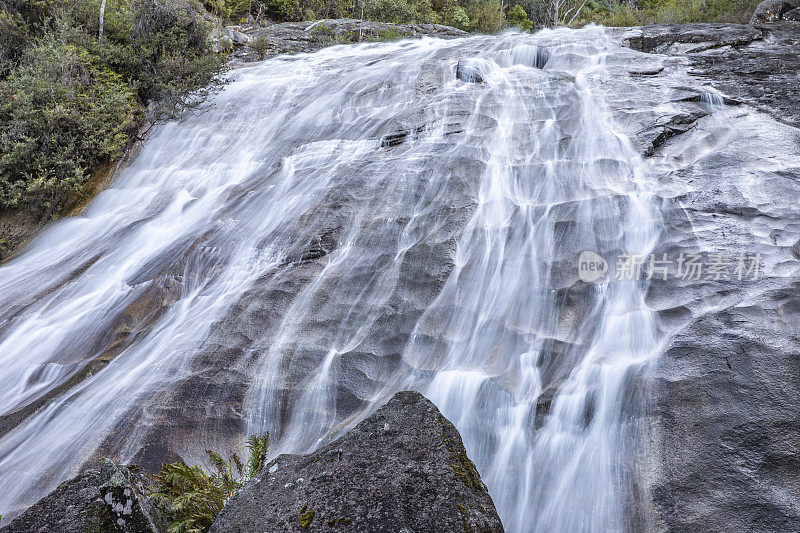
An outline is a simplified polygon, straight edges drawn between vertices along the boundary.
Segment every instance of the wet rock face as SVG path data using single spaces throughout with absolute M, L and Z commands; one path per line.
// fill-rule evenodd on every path
M 755 10 L 750 22 L 751 24 L 762 23 L 770 23 L 782 20 L 784 14 L 796 8 L 797 6 L 782 0 L 766 0 L 758 5 Z
M 462 533 L 466 531 L 481 532 L 502 532 L 503 528 L 492 501 L 472 462 L 467 456 L 457 430 L 426 397 L 414 392 L 400 392 L 376 412 L 338 440 L 309 455 L 282 455 L 267 465 L 260 477 L 231 499 L 212 528 L 214 533 L 324 531 L 340 529 L 356 533 L 413 532 Z
M 108 460 L 103 460 L 99 469 L 89 469 L 61 485 L 2 529 L 3 533 L 91 533 L 95 532 L 112 533 L 155 533 L 164 529 L 165 523 L 160 512 L 146 497 L 148 482 L 147 475 L 134 467 L 119 467 Z
M 800 24 L 792 22 L 781 22 L 776 24 L 748 25 L 723 24 L 654 25 L 626 30 L 609 30 L 620 35 L 622 43 L 636 50 L 666 55 L 688 61 L 691 67 L 690 73 L 697 81 L 697 85 L 710 84 L 734 100 L 748 104 L 775 117 L 780 121 L 794 125 L 800 125 L 800 109 L 796 104 L 800 99 L 800 85 L 797 81 L 797 74 L 800 70 Z
M 648 375 L 651 439 L 647 444 L 650 455 L 645 474 L 656 528 L 671 531 L 800 531 L 800 469 L 796 466 L 800 448 L 800 340 L 796 333 L 800 323 L 798 231 L 800 221 L 797 209 L 800 143 L 797 76 L 800 25 L 782 23 L 757 26 L 719 25 L 655 26 L 628 31 L 626 38 L 630 47 L 651 52 L 668 74 L 672 64 L 690 65 L 686 87 L 710 85 L 725 93 L 724 106 L 712 106 L 679 94 L 670 97 L 672 111 L 636 136 L 653 165 L 654 192 L 660 199 L 663 228 L 653 254 L 674 259 L 683 254 L 721 255 L 733 260 L 729 279 L 681 279 L 673 269 L 666 280 L 655 277 L 650 281 L 646 303 L 657 312 L 667 345 Z M 760 254 L 759 278 L 733 276 L 737 253 Z M 650 79 L 666 75 L 655 68 L 646 74 Z

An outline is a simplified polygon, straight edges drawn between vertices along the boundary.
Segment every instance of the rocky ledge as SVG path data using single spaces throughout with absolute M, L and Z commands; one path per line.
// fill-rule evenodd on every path
M 468 36 L 467 32 L 452 27 L 435 24 L 397 24 L 351 19 L 328 19 L 319 21 L 296 22 L 276 24 L 264 27 L 256 26 L 230 26 L 224 29 L 223 34 L 229 38 L 235 47 L 233 57 L 241 61 L 250 61 L 282 54 L 289 54 L 313 52 L 331 45 L 394 40 L 416 37 L 454 38 Z M 257 41 L 263 42 L 263 48 L 258 53 L 253 45 Z
M 492 501 L 474 465 L 467 455 L 458 432 L 430 401 L 416 392 L 400 392 L 374 414 L 359 424 L 343 437 L 308 455 L 281 455 L 265 467 L 262 475 L 231 499 L 212 528 L 213 533 L 324 531 L 338 530 L 367 533 L 398 532 L 476 533 L 501 532 L 503 528 Z
M 733 24 L 707 24 L 653 25 L 636 28 L 610 29 L 621 36 L 622 42 L 635 50 L 685 58 L 690 64 L 689 73 L 701 84 L 712 85 L 731 98 L 733 103 L 746 103 L 773 116 L 782 122 L 795 126 L 800 126 L 800 84 L 797 79 L 800 68 L 800 24 L 793 22 L 779 22 L 772 24 L 741 25 Z

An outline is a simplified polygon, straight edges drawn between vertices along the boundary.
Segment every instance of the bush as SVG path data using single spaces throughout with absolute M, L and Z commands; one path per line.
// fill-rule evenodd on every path
M 383 22 L 400 23 L 409 23 L 414 22 L 417 14 L 413 7 L 405 0 L 375 0 L 368 4 L 365 10 L 365 16 L 369 19 Z
M 269 433 L 261 435 L 254 435 L 247 438 L 248 459 L 245 465 L 235 453 L 229 462 L 216 453 L 207 450 L 210 473 L 197 464 L 191 466 L 182 461 L 163 465 L 160 472 L 153 476 L 154 482 L 151 493 L 154 499 L 168 507 L 174 519 L 167 530 L 172 533 L 202 533 L 208 531 L 227 500 L 264 468 L 269 444 Z
M 86 178 L 86 170 L 115 156 L 127 143 L 136 130 L 139 118 L 135 87 L 118 74 L 107 68 L 81 46 L 81 38 L 60 19 L 56 33 L 38 40 L 32 50 L 27 53 L 26 64 L 14 71 L 0 86 L 0 140 L 0 208 L 9 208 L 24 204 L 35 204 L 38 209 L 51 215 L 81 188 Z
M 468 15 L 464 8 L 459 6 L 455 6 L 450 9 L 445 18 L 446 23 L 463 30 L 469 29 L 470 25 L 470 20 Z
M 635 7 L 625 4 L 620 5 L 612 0 L 590 0 L 577 24 L 594 22 L 608 26 L 633 26 L 651 23 L 731 22 L 736 23 L 747 23 L 759 1 L 755 0 L 707 0 L 704 11 L 702 0 L 644 0 Z
M 0 210 L 26 205 L 46 216 L 55 216 L 76 198 L 92 169 L 116 157 L 134 137 L 143 119 L 145 105 L 158 100 L 158 109 L 174 114 L 190 105 L 189 94 L 197 88 L 206 86 L 222 65 L 222 58 L 210 53 L 205 22 L 187 4 L 176 0 L 109 0 L 106 9 L 104 40 L 98 43 L 99 0 L 81 0 L 68 3 L 58 0 L 12 1 L 0 13 L 0 29 L 3 38 L 0 47 Z
M 529 18 L 525 10 L 521 5 L 517 4 L 511 8 L 508 14 L 508 23 L 512 26 L 516 27 L 524 31 L 530 31 L 533 27 L 533 23 Z
M 203 20 L 186 7 L 182 7 L 150 0 L 136 0 L 136 15 L 131 33 L 132 39 L 130 50 L 123 50 L 115 59 L 119 60 L 119 66 L 138 81 L 140 99 L 144 102 L 159 100 L 165 103 L 169 109 L 181 109 L 186 103 L 185 96 L 193 89 L 207 85 L 222 66 L 222 58 L 210 54 L 209 29 Z
M 263 59 L 271 47 L 268 38 L 262 35 L 258 35 L 250 44 L 250 49 L 261 59 Z
M 297 20 L 301 18 L 301 11 L 300 6 L 297 0 L 260 0 L 260 4 L 263 6 L 262 11 L 267 17 L 279 22 L 288 22 Z
M 499 2 L 488 0 L 480 0 L 473 5 L 469 15 L 471 22 L 470 30 L 485 33 L 493 33 L 498 31 L 500 27 L 501 15 L 501 10 Z

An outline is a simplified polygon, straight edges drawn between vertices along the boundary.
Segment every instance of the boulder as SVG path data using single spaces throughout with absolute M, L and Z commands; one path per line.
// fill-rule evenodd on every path
M 155 533 L 164 529 L 165 523 L 164 517 L 146 496 L 148 483 L 147 474 L 135 467 L 121 467 L 106 459 L 101 462 L 99 469 L 88 469 L 72 479 L 63 483 L 56 489 L 1 529 L 3 533 L 89 533 L 93 532 L 114 533 Z
M 242 32 L 240 27 L 236 26 L 229 26 L 224 29 L 223 34 L 226 37 L 230 39 L 234 46 L 242 46 L 248 44 L 252 40 L 251 36 L 247 34 Z
M 230 500 L 211 529 L 215 533 L 330 531 L 335 528 L 354 533 L 417 532 L 460 533 L 467 532 L 502 532 L 503 528 L 492 501 L 473 463 L 467 456 L 458 432 L 430 401 L 416 392 L 400 392 L 376 412 L 341 438 L 308 455 L 281 455 L 266 466 L 263 473 Z
M 461 81 L 473 83 L 482 83 L 484 80 L 484 76 L 483 72 L 486 68 L 481 68 L 484 66 L 485 60 L 473 59 L 463 59 L 458 61 L 456 68 L 456 77 Z
M 783 0 L 765 0 L 756 7 L 750 22 L 751 24 L 776 22 L 782 20 L 784 14 L 798 7 Z

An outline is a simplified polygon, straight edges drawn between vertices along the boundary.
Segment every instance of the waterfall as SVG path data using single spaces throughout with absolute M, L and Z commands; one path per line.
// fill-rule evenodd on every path
M 631 495 L 642 398 L 636 394 L 642 369 L 658 354 L 659 338 L 641 278 L 587 282 L 578 279 L 577 257 L 587 249 L 612 262 L 621 254 L 649 254 L 659 234 L 661 216 L 648 191 L 648 167 L 614 119 L 606 99 L 619 88 L 607 65 L 624 61 L 625 52 L 598 27 L 444 41 L 434 39 L 330 48 L 314 54 L 271 59 L 235 70 L 229 83 L 197 114 L 158 126 L 141 151 L 81 216 L 57 222 L 0 272 L 0 513 L 14 515 L 100 455 L 155 466 L 169 454 L 199 461 L 205 444 L 235 445 L 243 434 L 270 430 L 273 453 L 306 452 L 352 427 L 398 390 L 415 388 L 430 397 L 459 429 L 509 532 L 621 530 L 629 526 L 624 509 Z M 455 78 L 456 63 L 469 58 L 483 81 L 473 84 Z

